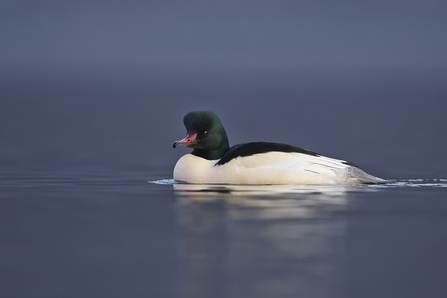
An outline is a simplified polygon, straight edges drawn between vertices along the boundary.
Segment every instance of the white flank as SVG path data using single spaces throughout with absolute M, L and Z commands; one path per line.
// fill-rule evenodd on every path
M 180 181 L 192 183 L 235 184 L 339 184 L 372 183 L 384 182 L 386 181 L 367 174 L 358 168 L 345 164 L 344 161 L 322 156 L 315 156 L 299 153 L 269 152 L 245 157 L 238 157 L 221 166 L 215 166 L 218 160 L 208 160 L 191 154 L 187 154 L 180 158 L 174 169 L 174 179 Z

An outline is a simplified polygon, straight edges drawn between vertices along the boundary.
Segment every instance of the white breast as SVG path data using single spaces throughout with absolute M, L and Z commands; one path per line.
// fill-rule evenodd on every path
M 173 175 L 175 180 L 180 181 L 192 183 L 214 183 L 209 180 L 209 173 L 213 171 L 214 166 L 218 160 L 209 160 L 190 154 L 186 154 L 179 159 L 175 166 Z

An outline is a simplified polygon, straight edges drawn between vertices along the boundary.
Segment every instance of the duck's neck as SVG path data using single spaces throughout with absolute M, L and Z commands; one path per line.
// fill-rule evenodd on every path
M 208 160 L 214 160 L 221 159 L 229 149 L 229 143 L 227 137 L 225 136 L 222 141 L 220 145 L 220 146 L 215 149 L 209 150 L 211 149 L 197 149 L 199 148 L 194 149 L 192 153 L 191 154 L 204 158 Z

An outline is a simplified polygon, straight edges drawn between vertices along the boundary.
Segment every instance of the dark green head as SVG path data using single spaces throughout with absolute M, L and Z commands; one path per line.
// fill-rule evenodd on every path
M 187 131 L 187 136 L 181 140 L 173 143 L 174 148 L 178 145 L 184 145 L 195 150 L 191 153 L 193 154 L 210 160 L 219 159 L 228 151 L 229 147 L 228 139 L 225 130 L 216 114 L 210 111 L 194 111 L 196 112 L 191 112 L 185 115 L 183 121 Z

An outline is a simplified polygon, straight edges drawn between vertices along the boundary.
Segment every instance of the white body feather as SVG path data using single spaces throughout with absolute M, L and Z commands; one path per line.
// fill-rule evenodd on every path
M 290 185 L 301 184 L 346 184 L 369 183 L 382 183 L 387 181 L 373 176 L 372 176 L 353 166 L 348 165 L 344 161 L 322 156 L 315 156 L 299 153 L 273 152 L 269 152 L 243 157 L 237 157 L 222 165 L 215 165 L 219 160 L 208 160 L 188 153 L 179 159 L 174 169 L 174 180 L 191 183 L 234 184 L 286 184 Z

